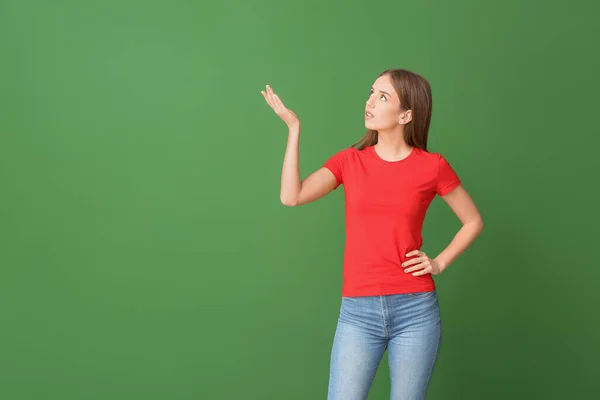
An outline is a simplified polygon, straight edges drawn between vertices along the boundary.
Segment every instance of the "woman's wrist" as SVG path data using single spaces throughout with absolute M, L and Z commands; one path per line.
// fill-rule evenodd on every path
M 296 135 L 300 133 L 300 123 L 296 123 L 298 124 L 288 125 L 288 133 L 291 134 L 296 134 Z

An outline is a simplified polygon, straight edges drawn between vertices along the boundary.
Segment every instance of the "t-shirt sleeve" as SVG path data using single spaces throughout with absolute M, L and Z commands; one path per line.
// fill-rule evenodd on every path
M 457 174 L 446 159 L 440 154 L 439 157 L 439 165 L 437 181 L 436 192 L 439 196 L 443 196 L 447 194 L 461 184 L 461 182 Z
M 347 148 L 336 153 L 327 160 L 322 166 L 326 168 L 332 172 L 336 179 L 337 183 L 334 190 L 338 188 L 340 184 L 343 184 L 344 168 L 346 163 L 348 151 Z

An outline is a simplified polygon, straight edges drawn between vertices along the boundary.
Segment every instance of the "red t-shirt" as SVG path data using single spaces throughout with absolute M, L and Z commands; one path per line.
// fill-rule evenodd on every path
M 401 264 L 412 257 L 406 257 L 407 252 L 422 248 L 421 231 L 426 212 L 436 194 L 444 196 L 460 184 L 459 177 L 441 154 L 428 152 L 415 147 L 407 157 L 399 161 L 385 161 L 375 151 L 372 145 L 360 151 L 353 147 L 342 150 L 332 156 L 323 165 L 333 173 L 337 181 L 336 189 L 340 184 L 344 184 L 346 237 L 344 255 L 342 295 L 346 297 L 397 294 L 430 291 L 436 288 L 431 274 L 416 276 L 405 272 Z

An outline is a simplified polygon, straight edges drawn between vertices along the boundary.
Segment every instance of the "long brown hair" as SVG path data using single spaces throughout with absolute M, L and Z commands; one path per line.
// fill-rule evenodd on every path
M 381 73 L 378 77 L 386 75 L 390 77 L 399 99 L 401 110 L 411 110 L 412 116 L 412 120 L 404 126 L 403 134 L 406 143 L 411 146 L 427 151 L 427 142 L 432 110 L 432 98 L 430 84 L 425 78 L 413 72 L 403 69 L 389 69 Z M 358 141 L 351 146 L 361 150 L 369 146 L 375 145 L 378 141 L 378 132 L 375 130 L 367 130 L 366 134 Z

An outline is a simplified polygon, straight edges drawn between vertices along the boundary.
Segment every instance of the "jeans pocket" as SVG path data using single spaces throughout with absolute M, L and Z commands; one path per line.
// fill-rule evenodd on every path
M 412 298 L 423 298 L 434 297 L 436 294 L 436 290 L 432 290 L 432 291 L 421 292 L 409 293 L 409 296 Z

